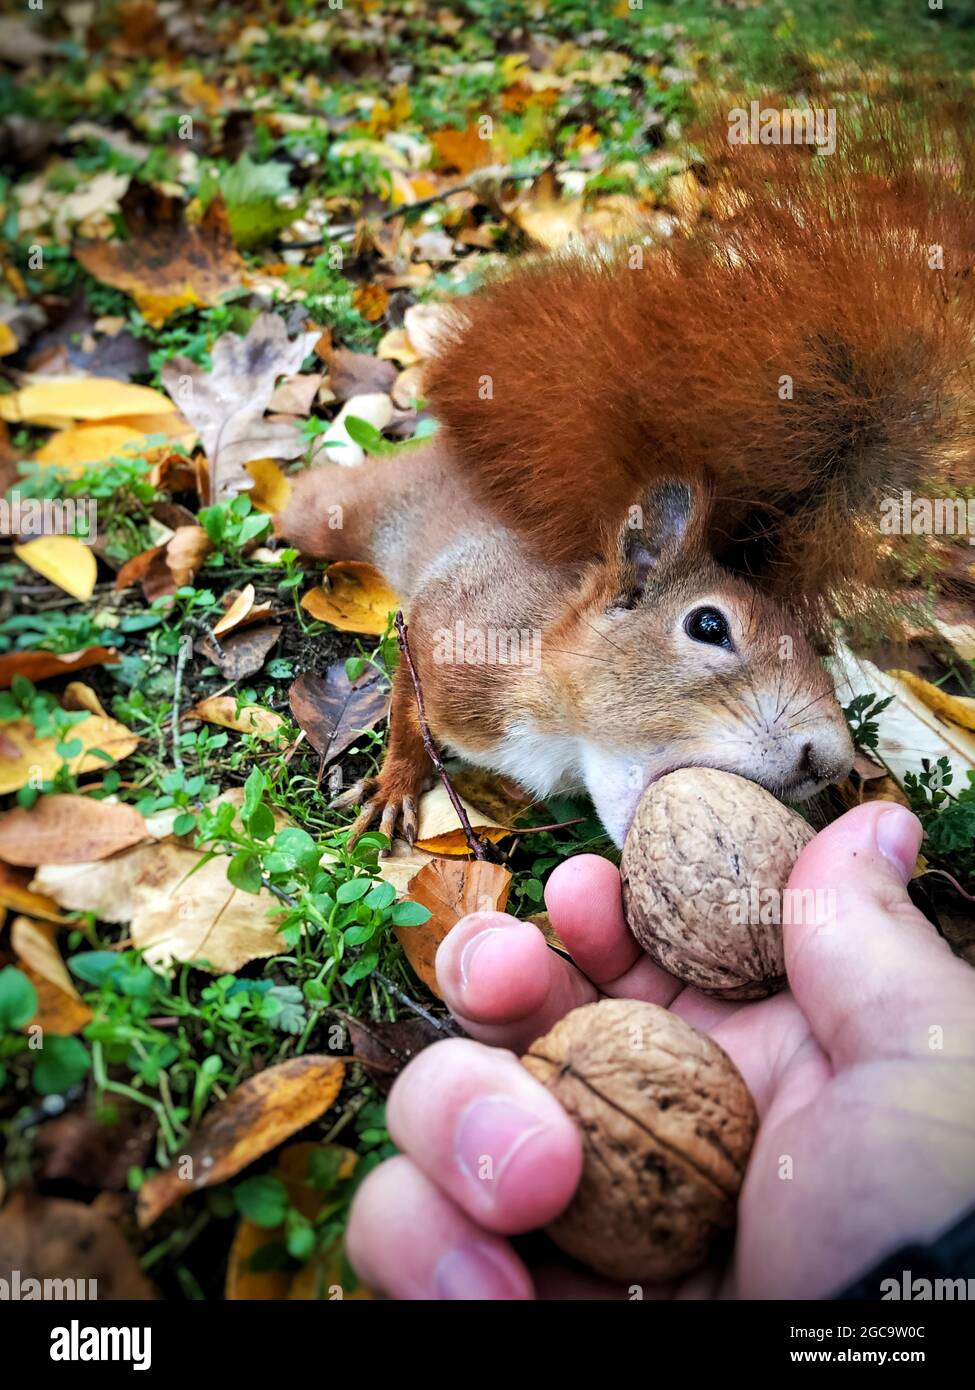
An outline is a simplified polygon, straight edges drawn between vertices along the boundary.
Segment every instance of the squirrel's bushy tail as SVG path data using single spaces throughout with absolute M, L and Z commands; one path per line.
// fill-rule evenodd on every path
M 554 558 L 584 555 L 593 546 L 600 523 L 616 521 L 654 478 L 707 472 L 713 486 L 715 553 L 796 602 L 841 610 L 881 574 L 881 505 L 884 498 L 975 482 L 975 384 L 971 375 L 975 326 L 975 160 L 972 133 L 940 113 L 937 121 L 899 122 L 878 111 L 839 112 L 837 153 L 813 157 L 808 147 L 729 146 L 722 129 L 705 141 L 713 217 L 657 249 L 635 243 L 607 257 L 573 255 L 536 262 L 460 303 L 454 331 L 427 374 L 428 395 L 463 468 L 501 514 Z

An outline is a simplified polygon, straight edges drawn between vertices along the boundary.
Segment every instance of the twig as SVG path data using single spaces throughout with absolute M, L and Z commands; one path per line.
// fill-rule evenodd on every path
M 419 680 L 412 658 L 408 642 L 408 630 L 401 610 L 396 612 L 395 623 L 400 647 L 413 684 L 421 733 L 426 752 L 441 780 L 459 820 L 469 847 L 476 859 L 487 860 L 487 855 L 481 842 L 475 834 L 462 804 L 454 789 L 440 757 L 434 745 L 426 718 L 422 692 Z
M 175 673 L 173 699 L 171 715 L 172 731 L 172 751 L 174 768 L 182 774 L 183 768 L 182 754 L 179 746 L 180 730 L 179 707 L 181 698 L 183 678 L 186 664 L 192 652 L 192 637 L 188 634 L 184 634 L 181 640 L 178 652 Z
M 936 869 L 928 869 L 923 876 L 932 875 L 937 875 L 947 880 L 961 896 L 971 902 L 975 902 L 975 897 L 971 893 L 967 892 L 953 875 L 946 870 L 934 868 Z
M 460 1036 L 460 1030 L 451 1023 L 437 1018 L 393 983 L 390 979 L 378 970 L 374 970 L 372 974 L 375 979 L 379 980 L 398 1001 L 440 1032 L 447 1036 Z

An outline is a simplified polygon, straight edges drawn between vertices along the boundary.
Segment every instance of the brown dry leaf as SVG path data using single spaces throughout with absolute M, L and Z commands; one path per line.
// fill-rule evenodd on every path
M 0 655 L 0 690 L 9 688 L 14 678 L 20 674 L 35 683 L 52 676 L 60 677 L 75 671 L 98 665 L 116 665 L 122 660 L 117 649 L 97 646 L 71 653 L 59 654 L 42 651 L 12 651 Z
M 45 1121 L 38 1129 L 34 1143 L 40 1162 L 38 1177 L 47 1182 L 68 1181 L 73 1186 L 103 1192 L 121 1192 L 127 1189 L 129 1175 L 133 1167 L 143 1168 L 148 1162 L 156 1125 L 155 1117 L 146 1107 L 124 1097 L 113 1094 L 111 1123 L 101 1113 L 92 1088 L 79 1108 Z
M 163 369 L 162 381 L 183 413 L 197 429 L 209 464 L 212 500 L 219 502 L 240 491 L 250 491 L 253 481 L 245 469 L 249 462 L 266 458 L 294 459 L 303 453 L 308 445 L 299 428 L 292 422 L 273 422 L 262 419 L 279 377 L 294 375 L 318 341 L 318 332 L 303 333 L 291 341 L 282 318 L 266 312 L 255 319 L 245 339 L 231 332 L 220 336 L 211 349 L 212 368 L 208 373 L 187 358 L 172 358 Z
M 420 926 L 395 926 L 393 930 L 416 974 L 433 993 L 443 998 L 436 979 L 435 958 L 438 946 L 461 917 L 476 911 L 504 911 L 512 876 L 504 867 L 481 860 L 464 861 L 438 858 L 422 869 L 410 883 L 409 898 L 425 906 L 432 916 Z
M 386 630 L 390 614 L 396 612 L 401 606 L 401 599 L 388 585 L 380 572 L 364 562 L 340 561 L 328 566 L 325 582 L 328 586 L 311 589 L 302 599 L 301 607 L 317 620 L 327 622 L 340 630 L 381 637 Z
M 887 675 L 900 681 L 930 709 L 941 718 L 956 723 L 967 729 L 975 731 L 975 699 L 950 695 L 927 681 L 905 670 L 889 670 Z
M 73 535 L 44 535 L 13 548 L 14 554 L 22 562 L 79 601 L 87 601 L 92 595 L 97 577 L 97 563 L 92 548 Z
M 223 203 L 219 195 L 210 203 L 199 225 L 189 224 L 175 214 L 142 235 L 127 241 L 82 241 L 73 249 L 76 258 L 97 280 L 130 294 L 149 325 L 159 329 L 174 313 L 187 306 L 212 307 L 220 303 L 226 293 L 239 287 L 246 267 L 234 245 Z M 176 214 L 175 202 L 167 205 Z
M 52 899 L 41 894 L 30 891 L 29 885 L 32 875 L 29 871 L 17 869 L 0 862 L 0 907 L 62 925 L 70 920 L 59 911 L 57 903 Z
M 176 406 L 162 394 L 150 388 L 93 376 L 72 376 L 36 382 L 16 392 L 0 396 L 0 418 L 11 422 L 35 424 L 63 428 L 82 420 L 102 421 L 134 416 L 171 416 L 176 414 Z
M 571 959 L 571 954 L 562 939 L 555 931 L 551 924 L 550 915 L 546 910 L 529 916 L 526 920 L 537 926 L 544 936 L 548 946 Z
M 363 732 L 372 728 L 387 716 L 389 705 L 389 684 L 377 671 L 370 669 L 355 682 L 350 682 L 346 673 L 344 660 L 329 666 L 324 678 L 308 671 L 295 680 L 289 694 L 290 707 L 295 720 L 305 733 L 310 743 L 326 764 L 341 754 Z
M 228 858 L 219 855 L 199 868 L 201 852 L 174 840 L 160 840 L 126 851 L 109 860 L 73 865 L 48 864 L 40 867 L 30 886 L 33 891 L 44 893 L 69 911 L 92 911 L 104 921 L 128 923 L 133 944 L 144 950 L 149 964 L 163 971 L 173 962 L 195 962 L 215 973 L 235 972 L 252 960 L 265 958 L 281 950 L 282 940 L 269 914 L 280 914 L 280 904 L 268 891 L 252 894 L 235 889 L 227 879 Z
M 138 1223 L 142 1229 L 152 1225 L 162 1213 L 191 1192 L 224 1182 L 318 1118 L 334 1103 L 341 1090 L 346 1064 L 337 1057 L 313 1054 L 295 1058 L 268 1068 L 247 1079 L 207 1114 L 175 1165 L 149 1177 L 140 1190 L 137 1202 Z
M 456 812 L 444 786 L 439 782 L 421 797 L 418 810 L 418 829 L 416 847 L 438 855 L 468 855 L 470 850 Z M 493 819 L 459 797 L 468 816 L 472 829 L 481 837 L 495 844 L 513 832 L 510 827 L 496 824 Z
M 537 802 L 532 795 L 506 777 L 485 769 L 466 767 L 451 776 L 451 782 L 460 797 L 485 815 L 490 817 L 498 826 L 513 824 L 518 817 L 527 813 Z
M 275 462 L 270 459 L 255 459 L 246 464 L 246 471 L 254 483 L 250 496 L 252 504 L 259 511 L 272 514 L 283 510 L 291 496 L 292 484 Z
M 99 1301 L 151 1300 L 156 1294 L 141 1270 L 136 1256 L 126 1243 L 116 1220 L 87 1204 L 20 1191 L 14 1194 L 0 1212 L 0 1271 L 19 1270 L 23 1297 L 28 1297 L 24 1288 L 25 1280 L 39 1280 L 37 1298 L 44 1280 L 94 1280 Z
M 378 1022 L 365 1018 L 356 1018 L 342 1013 L 341 1018 L 349 1032 L 354 1057 L 368 1071 L 382 1093 L 387 1094 L 394 1079 L 415 1056 L 428 1045 L 443 1040 L 446 1032 L 421 1017 L 406 1018 L 392 1022 Z
M 113 719 L 93 717 L 76 724 L 69 732 L 71 742 L 80 741 L 82 749 L 65 759 L 57 750 L 58 738 L 37 738 L 35 726 L 28 718 L 0 724 L 0 794 L 16 791 L 22 786 L 52 779 L 63 766 L 74 775 L 104 769 L 112 763 L 124 759 L 138 746 L 139 738 Z M 92 750 L 98 750 L 108 756 L 104 757 Z
M 79 863 L 103 859 L 148 838 L 144 818 L 133 806 L 69 794 L 55 794 L 42 797 L 29 809 L 17 806 L 0 816 L 0 855 L 8 864 L 33 867 L 46 863 Z
M 309 413 L 324 379 L 324 372 L 297 374 L 284 378 L 274 391 L 267 409 L 274 414 L 293 415 L 305 418 Z
M 248 583 L 236 596 L 221 618 L 214 625 L 212 630 L 215 635 L 219 635 L 231 631 L 242 623 L 247 617 L 254 605 L 256 596 L 253 584 Z
M 165 545 L 160 545 L 151 548 L 131 558 L 122 565 L 116 575 L 115 582 L 115 589 L 120 592 L 132 584 L 141 581 L 147 574 L 154 561 L 165 553 Z
M 17 916 L 11 924 L 10 939 L 18 964 L 34 985 L 38 996 L 38 1009 L 31 1022 L 49 1033 L 63 1036 L 76 1034 L 92 1020 L 92 1011 L 81 999 L 61 956 L 57 944 L 58 927 L 52 923 L 33 920 L 26 916 Z
M 229 680 L 234 681 L 256 674 L 263 666 L 268 654 L 278 640 L 282 629 L 279 625 L 264 624 L 246 628 L 242 631 L 232 634 L 224 643 L 207 637 L 197 644 L 196 650 L 207 657 Z
M 257 705 L 243 705 L 238 712 L 236 698 L 231 695 L 209 697 L 199 702 L 187 711 L 187 717 L 194 717 L 230 729 L 272 740 L 276 737 L 278 731 L 285 723 L 283 717 L 272 711 Z
M 166 546 L 165 553 L 166 564 L 172 575 L 177 588 L 190 584 L 212 550 L 213 546 L 205 530 L 197 525 L 179 526 Z
M 340 403 L 359 395 L 378 393 L 389 394 L 397 375 L 396 370 L 392 362 L 364 353 L 359 353 L 343 348 L 334 348 L 329 345 L 324 350 L 323 357 L 328 367 L 328 380 L 330 388 Z

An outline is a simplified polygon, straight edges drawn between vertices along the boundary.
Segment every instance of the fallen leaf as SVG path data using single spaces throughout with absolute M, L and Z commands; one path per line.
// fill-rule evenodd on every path
M 259 511 L 272 514 L 282 511 L 290 498 L 292 486 L 290 481 L 272 459 L 255 459 L 246 464 L 246 472 L 253 481 L 254 485 L 250 494 L 252 505 Z
M 29 809 L 15 807 L 0 816 L 0 856 L 11 865 L 35 867 L 45 863 L 76 863 L 104 859 L 147 838 L 144 818 L 133 806 L 69 794 L 54 794 L 42 797 Z
M 418 824 L 416 847 L 438 855 L 468 855 L 470 850 L 457 814 L 444 786 L 439 782 L 421 797 L 418 809 Z M 511 828 L 496 824 L 491 817 L 459 797 L 473 830 L 481 837 L 495 843 L 514 833 Z
M 72 1280 L 77 1293 L 79 1281 L 92 1281 L 88 1289 L 101 1301 L 154 1299 L 154 1290 L 142 1272 L 135 1254 L 127 1245 L 116 1221 L 88 1204 L 21 1191 L 14 1194 L 0 1212 L 0 1268 L 6 1278 L 13 1269 L 19 1271 L 23 1298 L 28 1296 L 24 1290 L 25 1280 L 37 1280 L 41 1289 L 45 1280 L 57 1281 L 56 1287 L 64 1289 L 64 1281 Z
M 176 588 L 182 587 L 191 583 L 213 549 L 212 543 L 203 528 L 197 525 L 186 525 L 177 528 L 165 549 L 166 564 L 171 572 Z
M 236 249 L 222 200 L 218 197 L 211 202 L 199 224 L 186 223 L 174 199 L 165 201 L 170 214 L 142 235 L 126 241 L 80 241 L 74 248 L 75 259 L 97 280 L 130 294 L 147 322 L 158 329 L 174 314 L 187 306 L 212 307 L 220 303 L 226 294 L 240 286 L 245 267 Z
M 383 1095 L 388 1093 L 394 1079 L 413 1058 L 427 1046 L 444 1039 L 445 1033 L 419 1016 L 388 1022 L 378 1021 L 341 1014 L 342 1020 L 348 1030 L 355 1059 L 369 1071 Z
M 255 319 L 245 339 L 234 333 L 221 334 L 211 349 L 212 368 L 208 373 L 187 358 L 172 358 L 162 370 L 163 383 L 187 419 L 196 427 L 209 463 L 213 501 L 219 501 L 252 487 L 253 479 L 246 473 L 246 463 L 264 458 L 291 459 L 302 455 L 308 443 L 295 424 L 265 421 L 262 417 L 273 395 L 276 379 L 296 373 L 318 339 L 318 332 L 307 332 L 290 341 L 283 319 L 267 312 Z
M 38 738 L 35 727 L 29 719 L 22 719 L 0 724 L 0 795 L 15 791 L 23 786 L 49 780 L 63 767 L 76 776 L 98 769 L 103 770 L 112 763 L 128 757 L 138 745 L 139 738 L 113 719 L 92 717 L 77 724 L 68 731 L 67 743 L 79 742 L 82 748 L 66 757 L 57 751 L 57 741 L 54 737 Z
M 153 1112 L 123 1096 L 113 1095 L 111 1119 L 100 1111 L 93 1091 L 86 1099 L 83 1109 L 70 1111 L 47 1121 L 36 1131 L 34 1146 L 40 1159 L 39 1177 L 48 1182 L 68 1181 L 76 1188 L 115 1192 L 126 1191 L 131 1169 L 144 1167 L 149 1159 L 156 1123 Z
M 12 422 L 64 427 L 81 420 L 110 420 L 114 417 L 168 415 L 175 413 L 176 407 L 167 397 L 150 388 L 92 376 L 73 376 L 35 383 L 11 394 L 0 396 L 0 418 Z
M 44 895 L 30 891 L 28 886 L 32 877 L 31 873 L 21 869 L 17 869 L 0 862 L 0 906 L 8 909 L 50 922 L 63 925 L 69 920 L 59 911 L 58 904 L 52 899 Z
M 189 429 L 175 412 L 161 419 L 171 422 L 169 430 L 147 430 L 135 425 L 115 420 L 104 423 L 70 425 L 53 434 L 35 453 L 35 461 L 47 467 L 55 467 L 76 477 L 88 467 L 107 462 L 114 457 L 125 457 L 143 454 L 149 446 L 147 441 L 155 434 L 165 434 L 166 439 L 191 446 L 195 439 L 195 431 Z
M 116 665 L 121 659 L 118 649 L 96 646 L 76 652 L 60 654 L 40 650 L 24 651 L 11 651 L 0 655 L 0 690 L 9 688 L 14 678 L 19 675 L 35 683 L 52 676 L 60 676 L 96 665 Z
M 10 942 L 17 959 L 17 964 L 29 977 L 38 994 L 38 1009 L 30 1024 L 40 1026 L 43 1032 L 64 1036 L 76 1034 L 92 1020 L 93 1012 L 81 999 L 61 956 L 57 944 L 58 927 L 53 923 L 36 921 L 26 916 L 17 916 L 10 926 Z
M 324 373 L 314 373 L 297 374 L 284 378 L 276 388 L 270 400 L 268 407 L 270 413 L 306 417 L 309 413 L 324 379 Z
M 478 122 L 473 122 L 463 129 L 447 128 L 433 131 L 429 137 L 438 155 L 441 166 L 445 169 L 451 169 L 461 174 L 467 174 L 477 168 L 494 163 L 495 155 L 490 137 L 484 133 L 492 129 L 489 121 L 484 127 Z
M 893 701 L 879 717 L 878 745 L 875 751 L 901 784 L 907 772 L 918 773 L 925 757 L 934 765 L 943 755 L 949 758 L 957 779 L 962 780 L 967 772 L 975 770 L 975 735 L 956 723 L 943 721 L 921 700 L 907 684 L 839 644 L 831 662 L 840 703 L 847 704 L 855 696 L 871 693 L 878 698 L 892 697 Z
M 975 699 L 948 694 L 929 682 L 905 670 L 889 670 L 886 675 L 901 682 L 929 708 L 942 719 L 951 721 L 967 729 L 975 731 Z
M 309 742 L 326 764 L 332 761 L 354 742 L 361 733 L 373 728 L 387 716 L 389 707 L 389 684 L 378 671 L 370 669 L 354 682 L 349 681 L 343 660 L 330 666 L 323 677 L 307 672 L 296 679 L 289 693 L 290 707 L 295 720 L 304 731 Z
M 547 251 L 559 250 L 582 237 L 583 199 L 563 197 L 551 170 L 545 170 L 516 202 L 505 208 L 505 216 L 537 246 Z
M 324 621 L 341 630 L 376 636 L 382 636 L 388 626 L 389 616 L 401 607 L 401 599 L 387 584 L 380 572 L 367 563 L 352 561 L 339 561 L 328 566 L 325 584 L 309 591 L 302 600 L 301 607 L 319 621 Z
M 274 740 L 278 730 L 286 723 L 283 717 L 272 711 L 257 705 L 243 705 L 238 712 L 236 697 L 229 695 L 210 697 L 199 702 L 187 711 L 187 717 L 194 717 L 224 727 L 259 737 Z
M 410 846 L 404 839 L 394 838 L 387 855 L 378 859 L 378 876 L 391 883 L 396 890 L 398 897 L 407 896 L 409 884 L 419 871 L 435 857 L 429 853 Z
M 438 946 L 461 917 L 476 911 L 504 911 L 512 876 L 505 867 L 482 860 L 450 860 L 437 858 L 422 869 L 411 881 L 409 898 L 430 910 L 430 919 L 418 926 L 394 926 L 393 930 L 416 974 L 437 997 L 443 998 L 436 979 L 435 958 Z
M 224 614 L 213 627 L 212 631 L 216 636 L 232 630 L 244 621 L 254 605 L 256 596 L 253 584 L 247 584 L 238 594 Z
M 14 545 L 13 550 L 17 558 L 77 600 L 85 601 L 92 596 L 97 577 L 97 563 L 92 549 L 76 537 L 67 535 L 44 535 L 21 545 Z
M 39 868 L 30 886 L 71 911 L 90 911 L 106 922 L 127 923 L 133 943 L 145 951 L 147 960 L 156 970 L 165 970 L 174 962 L 193 962 L 215 973 L 235 972 L 250 961 L 264 958 L 281 950 L 282 940 L 268 914 L 280 914 L 280 904 L 266 889 L 255 895 L 234 888 L 227 878 L 228 857 L 218 856 L 200 867 L 201 852 L 174 840 L 160 840 L 139 846 L 103 861 L 70 865 L 47 864 Z
M 224 642 L 207 637 L 197 644 L 197 651 L 206 656 L 229 680 L 236 681 L 255 674 L 262 668 L 268 654 L 278 640 L 281 632 L 280 626 L 265 624 L 246 628 L 242 631 L 233 634 Z
M 140 1190 L 137 1201 L 138 1225 L 144 1229 L 154 1223 L 162 1213 L 190 1193 L 223 1182 L 320 1117 L 334 1102 L 340 1093 L 346 1064 L 336 1057 L 312 1054 L 290 1059 L 248 1078 L 207 1114 L 175 1165 L 149 1177 Z
M 163 556 L 166 548 L 164 544 L 150 548 L 131 558 L 124 563 L 116 574 L 115 583 L 115 590 L 121 591 L 144 578 L 159 556 Z M 165 566 L 166 577 L 171 578 L 171 571 Z
M 328 379 L 330 388 L 339 401 L 343 402 L 355 396 L 374 393 L 389 394 L 397 375 L 396 369 L 392 362 L 364 353 L 353 352 L 347 349 L 328 346 L 324 352 L 324 359 L 328 367 Z

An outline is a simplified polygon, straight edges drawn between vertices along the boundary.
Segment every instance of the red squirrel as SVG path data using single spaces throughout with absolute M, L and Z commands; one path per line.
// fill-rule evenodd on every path
M 300 476 L 276 529 L 308 556 L 371 561 L 402 595 L 431 736 L 463 759 L 512 777 L 538 797 L 585 790 L 618 846 L 648 782 L 681 766 L 706 765 L 742 775 L 795 802 L 850 771 L 854 747 L 817 646 L 836 618 L 862 607 L 889 560 L 890 542 L 879 534 L 883 499 L 974 478 L 972 361 L 975 216 L 968 152 L 919 150 L 894 128 L 862 140 L 831 159 L 801 149 L 715 148 L 715 216 L 666 244 L 542 259 L 458 302 L 424 383 L 440 432 L 420 448 L 355 468 L 323 466 Z M 378 819 L 383 833 L 416 837 L 418 797 L 430 774 L 409 673 L 401 665 L 394 679 L 389 746 L 378 778 L 351 788 L 342 804 L 362 805 L 352 836 Z

